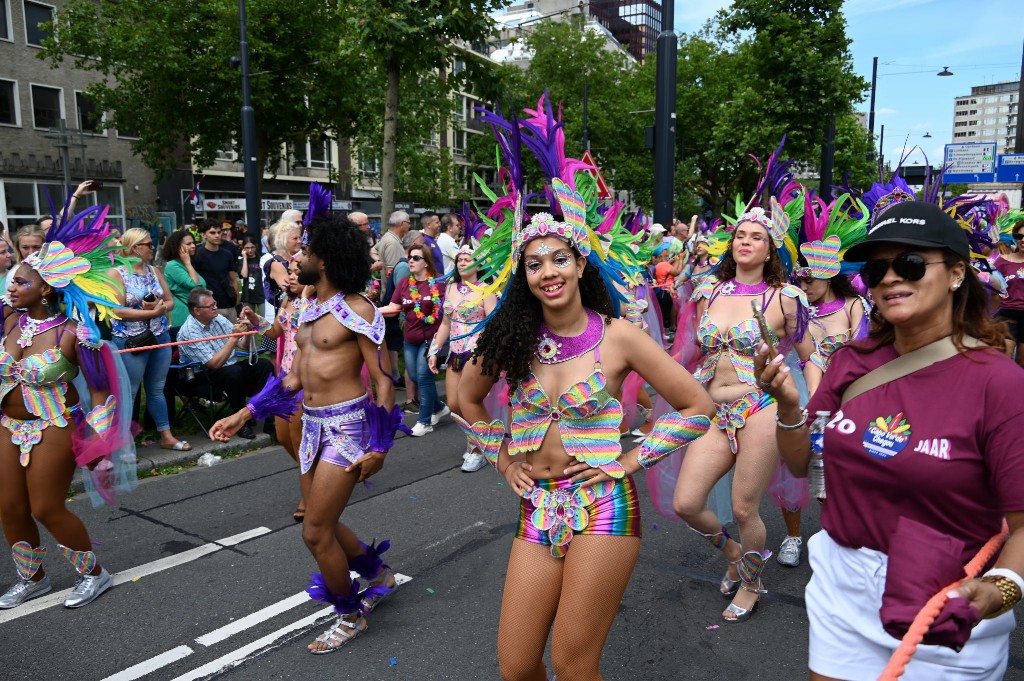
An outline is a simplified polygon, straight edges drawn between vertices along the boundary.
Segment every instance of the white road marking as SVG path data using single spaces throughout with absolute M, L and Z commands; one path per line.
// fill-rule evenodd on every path
M 458 530 L 439 540 L 429 544 L 424 548 L 427 550 L 434 548 L 478 527 L 486 525 L 486 523 L 482 521 L 478 521 L 459 530 Z
M 122 571 L 113 575 L 114 586 L 122 584 L 193 561 L 201 557 L 221 550 L 226 547 L 233 546 L 248 540 L 271 532 L 270 528 L 260 527 L 206 544 L 187 551 L 153 561 L 149 563 Z M 26 616 L 63 603 L 72 590 L 68 588 L 30 601 L 13 609 L 0 611 L 0 624 Z
M 193 653 L 192 649 L 183 645 L 144 661 L 104 679 L 102 681 L 133 681 L 161 668 L 174 663 Z
M 245 630 L 257 625 L 291 609 L 310 601 L 309 596 L 303 591 L 241 618 L 195 639 L 196 643 L 209 647 Z M 398 586 L 411 581 L 411 577 L 401 574 L 396 574 L 396 585 Z M 349 573 L 352 579 L 358 579 L 358 574 L 353 571 Z

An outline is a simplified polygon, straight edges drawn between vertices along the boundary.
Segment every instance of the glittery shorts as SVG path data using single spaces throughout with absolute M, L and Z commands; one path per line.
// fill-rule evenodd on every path
M 746 419 L 767 407 L 773 400 L 769 394 L 758 391 L 751 391 L 735 401 L 716 404 L 716 415 L 713 420 L 720 429 L 725 430 L 730 444 L 730 448 L 733 454 L 738 453 L 737 431 L 745 427 Z
M 447 369 L 457 372 L 461 372 L 464 367 L 470 360 L 473 353 L 470 351 L 460 353 L 450 352 L 447 359 Z
M 533 493 L 521 500 L 516 538 L 550 547 L 553 557 L 564 557 L 573 536 L 579 534 L 640 537 L 642 533 L 638 493 L 631 475 L 620 479 L 601 483 L 588 487 L 582 487 L 577 483 L 570 483 L 568 478 L 535 481 Z
M 323 407 L 303 406 L 302 421 L 302 437 L 299 449 L 300 468 L 303 474 L 307 473 L 316 460 L 343 467 L 350 466 L 363 456 L 369 437 L 367 422 L 364 408 L 369 401 L 368 395 L 364 395 L 353 400 Z

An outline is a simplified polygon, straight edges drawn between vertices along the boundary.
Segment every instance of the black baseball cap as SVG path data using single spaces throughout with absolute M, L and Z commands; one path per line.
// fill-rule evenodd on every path
M 850 262 L 861 262 L 866 260 L 873 246 L 882 243 L 891 243 L 948 250 L 965 260 L 970 260 L 970 246 L 966 234 L 956 221 L 935 204 L 918 201 L 907 201 L 890 206 L 874 218 L 866 239 L 847 250 L 844 255 L 844 260 Z

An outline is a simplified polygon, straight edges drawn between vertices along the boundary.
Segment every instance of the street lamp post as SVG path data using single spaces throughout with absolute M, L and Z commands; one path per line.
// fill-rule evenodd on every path
M 243 103 L 241 110 L 241 116 L 243 151 L 243 164 L 246 205 L 246 214 L 247 232 L 255 240 L 258 257 L 261 250 L 260 228 L 261 210 L 256 161 L 254 111 L 251 100 L 249 53 L 247 38 L 246 0 L 239 0 L 240 42 L 240 51 Z
M 676 70 L 677 38 L 674 32 L 674 1 L 662 0 L 662 29 L 657 40 L 654 173 L 653 199 L 654 203 L 653 220 L 670 229 L 674 210 L 675 128 L 676 116 Z
M 869 132 L 870 148 L 868 154 L 868 160 L 873 161 L 875 157 L 875 140 L 874 135 L 875 113 L 875 105 L 877 77 L 878 58 L 874 56 L 873 61 L 868 124 Z

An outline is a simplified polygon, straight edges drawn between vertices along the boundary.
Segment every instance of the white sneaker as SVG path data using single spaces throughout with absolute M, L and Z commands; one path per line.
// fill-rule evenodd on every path
M 113 586 L 112 576 L 103 567 L 98 575 L 80 575 L 71 593 L 64 602 L 65 608 L 75 608 L 87 605 Z
M 441 411 L 434 413 L 431 417 L 431 426 L 437 425 L 441 420 L 444 417 L 451 413 L 450 408 L 446 405 Z
M 481 454 L 474 452 L 472 452 L 465 460 L 461 468 L 462 472 L 474 472 L 487 466 L 488 462 L 486 458 Z
M 421 423 L 417 422 L 412 429 L 411 435 L 414 437 L 420 437 L 429 433 L 433 432 L 433 427 L 429 425 L 425 425 Z
M 777 562 L 781 565 L 788 567 L 799 567 L 802 542 L 802 537 L 798 536 L 787 536 L 782 543 L 777 558 Z
M 463 455 L 463 461 L 465 462 L 473 453 L 473 452 L 472 448 L 467 448 Z
M 633 442 L 637 444 L 641 444 L 645 441 L 647 436 L 645 435 L 641 435 L 641 436 L 634 438 Z
M 645 438 L 647 434 L 643 432 L 640 428 L 637 428 L 632 430 L 630 434 L 635 437 L 641 437 Z

